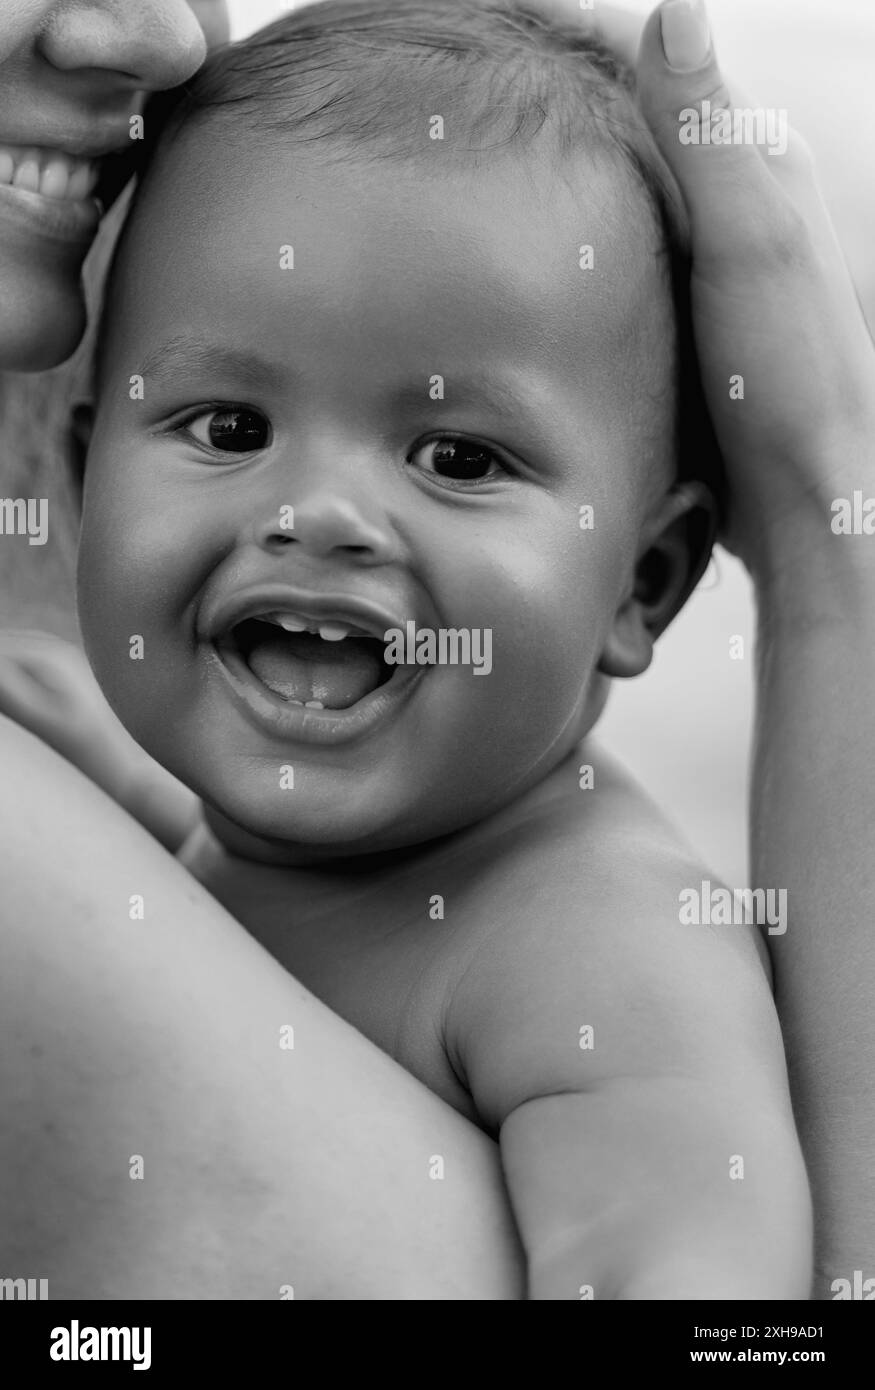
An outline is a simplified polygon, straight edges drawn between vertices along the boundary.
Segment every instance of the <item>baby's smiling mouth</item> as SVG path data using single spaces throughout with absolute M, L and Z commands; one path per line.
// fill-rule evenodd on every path
M 384 646 L 380 640 L 347 622 L 309 619 L 289 611 L 274 611 L 247 618 L 231 628 L 223 645 L 230 646 L 245 663 L 251 673 L 269 689 L 288 703 L 332 711 L 347 709 L 388 681 L 394 670 L 384 662 Z

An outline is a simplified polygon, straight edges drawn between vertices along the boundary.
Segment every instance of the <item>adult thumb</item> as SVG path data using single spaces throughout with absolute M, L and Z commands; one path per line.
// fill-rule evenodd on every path
M 737 105 L 720 70 L 714 50 L 703 0 L 667 0 L 649 16 L 642 34 L 637 63 L 637 82 L 640 105 L 662 154 L 679 184 L 690 216 L 696 257 L 729 251 L 741 224 L 749 223 L 751 214 L 763 198 L 774 198 L 773 182 L 754 143 L 736 135 L 731 113 Z

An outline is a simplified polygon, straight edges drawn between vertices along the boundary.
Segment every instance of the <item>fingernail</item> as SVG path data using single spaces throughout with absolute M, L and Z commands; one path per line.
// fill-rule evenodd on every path
M 684 72 L 694 71 L 702 66 L 707 58 L 711 47 L 709 26 L 703 0 L 670 0 L 661 10 L 661 35 L 666 62 L 673 70 Z

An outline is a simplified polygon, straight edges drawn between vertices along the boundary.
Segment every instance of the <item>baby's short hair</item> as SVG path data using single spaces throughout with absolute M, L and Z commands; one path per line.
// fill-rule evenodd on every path
M 446 176 L 449 157 L 478 160 L 499 149 L 523 153 L 536 147 L 558 163 L 580 150 L 597 148 L 615 155 L 652 209 L 666 257 L 676 312 L 676 444 L 679 478 L 703 479 L 722 503 L 722 469 L 704 406 L 692 340 L 688 299 L 689 267 L 687 222 L 679 192 L 634 101 L 634 75 L 588 27 L 547 15 L 519 0 L 322 0 L 290 13 L 245 40 L 217 51 L 187 86 L 155 97 L 149 107 L 150 154 L 191 123 L 229 120 L 235 129 L 274 135 L 317 149 L 321 159 L 402 159 Z M 439 115 L 447 131 L 437 160 L 431 132 Z
M 231 109 L 235 121 L 246 118 L 254 129 L 279 132 L 290 138 L 401 158 L 434 151 L 423 109 L 442 115 L 452 133 L 448 147 L 475 151 L 526 143 L 543 132 L 553 132 L 558 153 L 570 154 L 598 136 L 622 149 L 650 189 L 658 182 L 659 163 L 645 125 L 632 107 L 633 79 L 627 67 L 584 25 L 549 17 L 521 0 L 323 0 L 290 13 L 241 42 L 218 51 L 187 86 L 171 94 L 168 102 L 182 114 Z

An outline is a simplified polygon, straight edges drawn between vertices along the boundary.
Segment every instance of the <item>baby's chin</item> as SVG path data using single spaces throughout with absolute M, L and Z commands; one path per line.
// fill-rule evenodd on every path
M 576 747 L 562 745 L 529 765 L 528 775 L 511 785 L 504 779 L 488 785 L 482 776 L 475 787 L 464 779 L 429 778 L 423 769 L 415 784 L 361 779 L 355 793 L 349 769 L 334 777 L 305 776 L 281 792 L 247 789 L 238 781 L 219 790 L 202 785 L 193 787 L 202 798 L 205 821 L 212 835 L 230 855 L 269 865 L 301 868 L 325 866 L 339 871 L 373 869 L 392 864 L 486 824 L 535 792 Z
M 210 832 L 228 853 L 237 857 L 279 867 L 377 868 L 384 858 L 394 861 L 407 851 L 434 838 L 425 825 L 417 835 L 414 821 L 408 815 L 402 824 L 375 824 L 372 815 L 365 824 L 334 808 L 325 808 L 319 813 L 280 819 L 226 804 L 220 805 L 204 800 L 204 817 Z
M 455 758 L 449 746 L 441 757 L 432 747 L 430 757 L 418 756 L 402 739 L 379 752 L 337 762 L 297 758 L 290 747 L 287 760 L 229 756 L 200 744 L 174 742 L 172 749 L 140 740 L 146 750 L 199 795 L 212 836 L 231 854 L 266 864 L 301 866 L 367 860 L 376 868 L 381 856 L 398 856 L 485 822 L 544 782 L 589 731 L 600 713 L 609 683 L 601 680 L 575 719 L 568 721 L 561 738 L 515 745 L 509 730 L 498 760 Z

